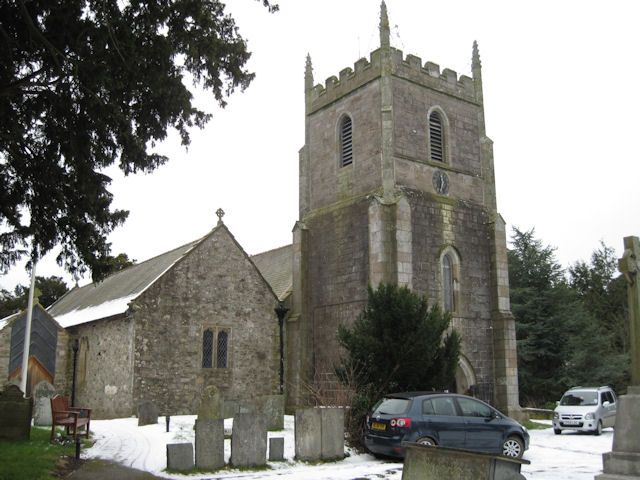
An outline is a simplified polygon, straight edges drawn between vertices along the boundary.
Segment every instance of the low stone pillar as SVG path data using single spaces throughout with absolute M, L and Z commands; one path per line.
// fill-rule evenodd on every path
M 295 456 L 296 460 L 309 461 L 316 461 L 322 458 L 322 422 L 320 409 L 312 408 L 304 408 L 296 410 L 295 415 L 295 426 L 294 430 L 295 438 Z
M 529 464 L 529 461 L 502 456 L 473 452 L 466 450 L 421 445 L 413 443 L 402 443 L 405 450 L 405 457 L 402 476 L 402 480 L 440 480 L 444 479 L 471 480 L 485 479 L 490 480 L 527 480 L 520 472 L 522 464 Z
M 172 470 L 190 470 L 194 468 L 193 445 L 190 443 L 182 443 L 178 444 L 166 444 L 167 458 L 167 469 Z
M 268 457 L 269 461 L 284 461 L 284 437 L 270 437 L 269 440 L 269 452 Z
M 638 420 L 640 416 L 640 386 L 629 386 L 626 395 L 619 397 L 616 418 L 612 451 L 603 454 L 603 474 L 595 476 L 595 480 L 621 480 L 625 479 L 634 480 L 640 479 L 640 435 L 638 431 Z
M 30 436 L 33 402 L 32 397 L 24 398 L 22 390 L 17 385 L 7 385 L 3 391 L 0 391 L 0 440 L 29 440 Z
M 241 413 L 234 416 L 231 444 L 231 462 L 234 467 L 249 467 L 262 466 L 266 465 L 267 443 L 267 420 L 265 416 L 261 414 Z
M 142 401 L 138 406 L 138 426 L 143 426 L 158 423 L 158 416 L 159 414 L 158 409 L 153 402 L 149 401 Z
M 34 410 L 33 414 L 34 420 L 34 425 L 39 426 L 52 426 L 51 398 L 56 395 L 55 387 L 48 382 L 43 380 L 34 387 Z
M 203 420 L 197 419 L 195 423 L 195 464 L 197 468 L 208 470 L 215 470 L 221 468 L 225 465 L 224 458 L 224 419 L 219 419 L 215 420 L 209 419 Z
M 344 458 L 344 408 L 320 408 L 321 418 L 321 458 L 324 460 L 334 460 Z

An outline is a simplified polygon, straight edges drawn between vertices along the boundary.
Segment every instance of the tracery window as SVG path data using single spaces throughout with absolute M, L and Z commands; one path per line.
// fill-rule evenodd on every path
M 227 368 L 228 364 L 228 334 L 225 330 L 218 331 L 217 343 L 217 347 L 216 368 Z
M 212 368 L 213 350 L 213 331 L 209 329 L 206 329 L 203 334 L 202 360 L 202 368 Z

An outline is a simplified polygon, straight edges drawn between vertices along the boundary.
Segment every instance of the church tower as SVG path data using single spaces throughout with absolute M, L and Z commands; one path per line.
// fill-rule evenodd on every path
M 383 1 L 380 18 L 380 48 L 320 85 L 314 85 L 311 57 L 307 57 L 305 73 L 305 143 L 299 154 L 299 219 L 293 231 L 293 282 L 292 311 L 287 324 L 287 360 L 288 404 L 301 403 L 305 393 L 304 384 L 330 382 L 339 351 L 336 336 L 338 323 L 352 323 L 362 311 L 367 301 L 367 287 L 391 282 L 406 286 L 452 313 L 453 325 L 462 336 L 462 355 L 456 380 L 458 392 L 470 392 L 510 414 L 518 409 L 517 365 L 514 320 L 510 311 L 505 226 L 496 206 L 492 142 L 485 134 L 481 66 L 477 43 L 473 45 L 471 78 L 407 54 L 391 46 L 388 15 Z

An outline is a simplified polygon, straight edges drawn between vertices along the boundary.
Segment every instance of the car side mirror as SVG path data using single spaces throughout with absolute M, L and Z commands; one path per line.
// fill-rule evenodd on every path
M 603 407 L 607 407 L 608 406 L 612 404 L 608 401 L 606 401 L 603 403 Z
M 560 401 L 556 401 L 556 406 L 559 406 L 560 405 Z

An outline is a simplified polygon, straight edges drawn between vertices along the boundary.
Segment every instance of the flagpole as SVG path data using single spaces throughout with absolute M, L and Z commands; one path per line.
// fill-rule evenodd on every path
M 36 262 L 34 258 L 31 275 L 31 281 L 28 299 L 27 314 L 25 329 L 25 335 L 22 360 L 21 383 L 20 387 L 23 392 L 23 396 L 27 398 L 27 387 L 28 363 L 30 346 L 31 330 L 35 284 L 36 272 Z

